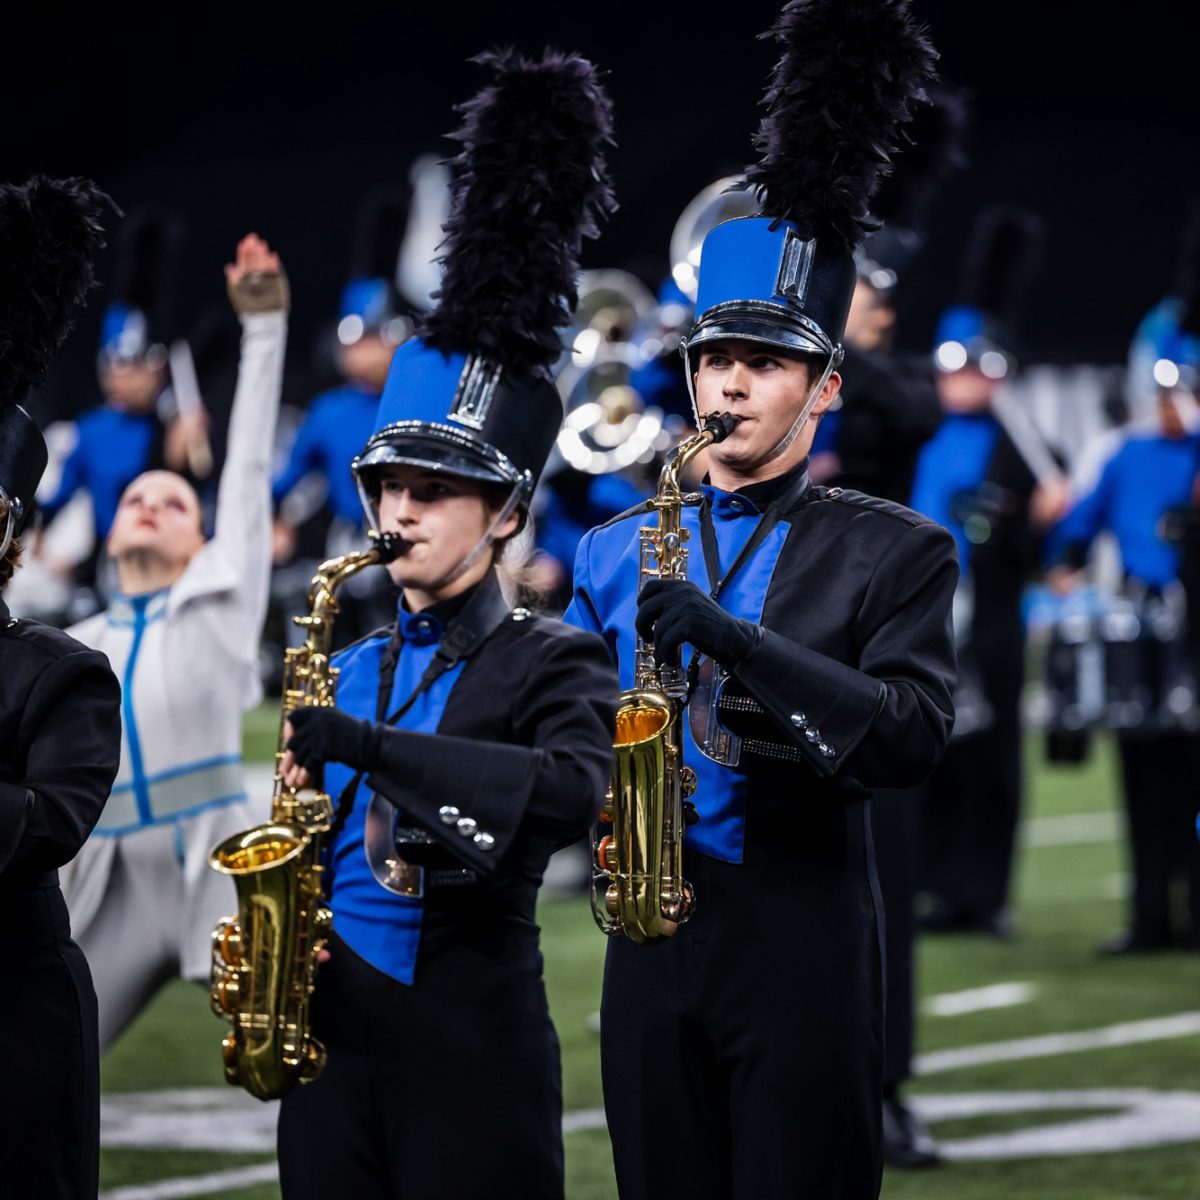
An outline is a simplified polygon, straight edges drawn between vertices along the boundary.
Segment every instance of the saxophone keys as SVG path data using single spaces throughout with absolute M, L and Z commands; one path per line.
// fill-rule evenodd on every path
M 605 871 L 611 874 L 616 873 L 617 867 L 616 848 L 614 838 L 610 835 L 605 835 L 598 844 L 596 851 L 597 864 Z
M 685 765 L 680 770 L 680 793 L 682 797 L 687 798 L 695 794 L 697 787 L 697 778 L 694 769 Z
M 243 947 L 241 931 L 235 918 L 226 918 L 212 931 L 216 951 L 221 961 L 228 966 L 235 967 L 243 963 Z
M 609 915 L 614 918 L 619 920 L 621 913 L 621 905 L 619 888 L 617 884 L 613 883 L 608 887 L 605 897 L 605 906 Z

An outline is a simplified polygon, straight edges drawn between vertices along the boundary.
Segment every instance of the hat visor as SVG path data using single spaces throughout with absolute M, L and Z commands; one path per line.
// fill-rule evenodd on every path
M 414 422 L 400 422 L 373 435 L 363 453 L 351 464 L 356 473 L 391 465 L 416 467 L 486 482 L 514 485 L 521 483 L 527 473 L 522 472 L 500 452 L 458 430 L 443 426 Z
M 828 356 L 833 353 L 834 347 L 826 335 L 815 323 L 792 314 L 776 305 L 760 304 L 753 308 L 729 305 L 711 309 L 698 320 L 687 341 L 688 352 L 717 341 L 747 341 L 776 347 L 796 354 Z

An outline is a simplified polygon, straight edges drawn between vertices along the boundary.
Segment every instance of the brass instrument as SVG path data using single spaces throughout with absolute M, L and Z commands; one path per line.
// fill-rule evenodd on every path
M 339 611 L 334 592 L 351 576 L 384 560 L 387 555 L 376 548 L 328 560 L 320 566 L 309 587 L 309 615 L 293 618 L 307 632 L 304 644 L 286 651 L 274 790 L 269 822 L 227 838 L 210 852 L 209 867 L 233 878 L 238 893 L 238 914 L 221 920 L 213 931 L 212 1005 L 214 1012 L 234 1025 L 222 1042 L 226 1080 L 265 1100 L 279 1097 L 317 1076 L 324 1065 L 325 1049 L 309 1029 L 309 1005 L 317 962 L 331 923 L 331 913 L 322 903 L 321 843 L 334 818 L 334 807 L 317 770 L 306 788 L 290 788 L 283 783 L 284 729 L 291 712 L 305 705 L 334 706 L 338 669 L 330 666 L 334 615 Z
M 635 647 L 635 687 L 622 693 L 617 712 L 613 775 L 599 823 L 593 831 L 594 867 L 591 896 L 593 914 L 601 930 L 610 936 L 620 933 L 638 943 L 655 943 L 670 937 L 691 914 L 695 900 L 692 887 L 683 877 L 684 800 L 695 792 L 695 773 L 682 762 L 682 716 L 689 684 L 678 651 L 671 662 L 657 664 L 653 644 L 639 637 Z M 724 440 L 738 421 L 731 414 L 711 414 L 703 420 L 703 430 L 681 443 L 663 468 L 651 506 L 657 514 L 657 525 L 640 528 L 639 593 L 649 579 L 686 579 L 688 534 L 681 521 L 683 496 L 679 480 L 686 465 L 710 444 Z

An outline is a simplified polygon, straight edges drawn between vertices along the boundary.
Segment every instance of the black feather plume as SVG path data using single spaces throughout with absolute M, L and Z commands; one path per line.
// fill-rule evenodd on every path
M 183 242 L 183 222 L 179 215 L 156 205 L 144 205 L 132 210 L 117 232 L 111 298 L 145 314 L 151 340 L 169 341 L 175 332 L 172 326 L 175 283 Z
M 20 403 L 29 389 L 43 384 L 47 366 L 70 329 L 74 310 L 83 302 L 94 281 L 93 257 L 104 244 L 100 218 L 103 207 L 111 202 L 91 181 L 75 178 L 56 180 L 34 175 L 24 186 L 0 185 L 0 341 L 0 404 Z
M 998 318 L 1010 329 L 1015 329 L 1026 291 L 1041 260 L 1045 239 L 1045 225 L 1041 218 L 1027 209 L 1008 206 L 995 206 L 984 211 L 977 220 L 972 231 L 960 297 L 961 303 L 977 308 Z
M 921 232 L 932 197 L 949 176 L 967 164 L 964 142 L 969 117 L 966 90 L 940 85 L 927 88 L 927 98 L 914 106 L 912 123 L 907 132 L 912 144 L 899 154 L 894 170 L 882 181 L 871 207 L 872 214 L 886 225 Z
M 394 283 L 400 250 L 408 222 L 410 189 L 405 185 L 386 185 L 371 189 L 360 207 L 356 222 L 354 247 L 351 262 L 351 278 L 382 278 Z
M 912 120 L 913 105 L 925 97 L 924 87 L 935 79 L 936 51 L 910 15 L 908 0 L 790 0 L 767 36 L 783 48 L 763 100 L 766 113 L 754 141 L 761 160 L 747 170 L 747 182 L 758 189 L 765 214 L 794 222 L 807 236 L 838 241 L 850 250 L 879 224 L 868 213 L 871 199 L 894 154 L 906 143 L 904 126 Z
M 464 125 L 452 136 L 463 148 L 450 164 L 454 172 L 452 213 L 445 227 L 442 288 L 421 332 L 425 342 L 445 352 L 477 352 L 520 377 L 543 374 L 562 352 L 558 330 L 569 323 L 575 302 L 581 238 L 598 236 L 598 222 L 616 208 L 604 160 L 604 148 L 611 143 L 611 104 L 594 66 L 580 56 L 547 50 L 540 60 L 528 60 L 510 49 L 485 53 L 474 60 L 493 71 L 493 79 L 474 99 L 459 107 Z
M 1177 271 L 1174 292 L 1182 302 L 1180 321 L 1180 331 L 1193 336 L 1200 336 L 1200 196 L 1190 202 L 1188 214 L 1180 240 Z

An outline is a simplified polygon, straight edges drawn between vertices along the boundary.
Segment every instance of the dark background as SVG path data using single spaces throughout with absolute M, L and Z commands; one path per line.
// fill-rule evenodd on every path
M 584 265 L 633 265 L 652 275 L 666 274 L 669 231 L 686 200 L 719 173 L 745 161 L 772 50 L 754 36 L 771 24 L 779 5 L 763 0 L 719 5 L 533 2 L 472 8 L 457 4 L 333 5 L 271 13 L 253 5 L 93 7 L 82 12 L 49 4 L 6 33 L 0 178 L 18 180 L 33 170 L 93 176 L 127 209 L 152 199 L 182 210 L 190 222 L 179 308 L 186 324 L 222 296 L 221 268 L 241 233 L 254 228 L 282 252 L 294 285 L 293 355 L 306 357 L 319 325 L 331 317 L 347 266 L 354 208 L 370 185 L 403 178 L 414 155 L 448 149 L 439 136 L 455 125 L 450 105 L 469 96 L 483 77 L 467 56 L 502 42 L 533 52 L 547 43 L 582 51 L 609 71 L 619 145 L 610 158 L 621 207 L 601 242 L 587 246 Z M 945 189 L 934 212 L 923 286 L 907 313 L 906 342 L 927 345 L 937 311 L 951 296 L 965 235 L 978 206 L 993 200 L 1021 202 L 1041 211 L 1049 223 L 1049 257 L 1031 300 L 1024 333 L 1028 360 L 1120 361 L 1139 317 L 1170 287 L 1178 232 L 1189 196 L 1199 193 L 1196 63 L 1200 20 L 1187 0 L 1121 6 L 1119 22 L 1093 4 L 914 0 L 942 54 L 943 76 L 974 91 L 969 168 Z M 93 302 L 55 369 L 54 406 L 69 411 L 97 400 L 91 369 L 101 304 Z

